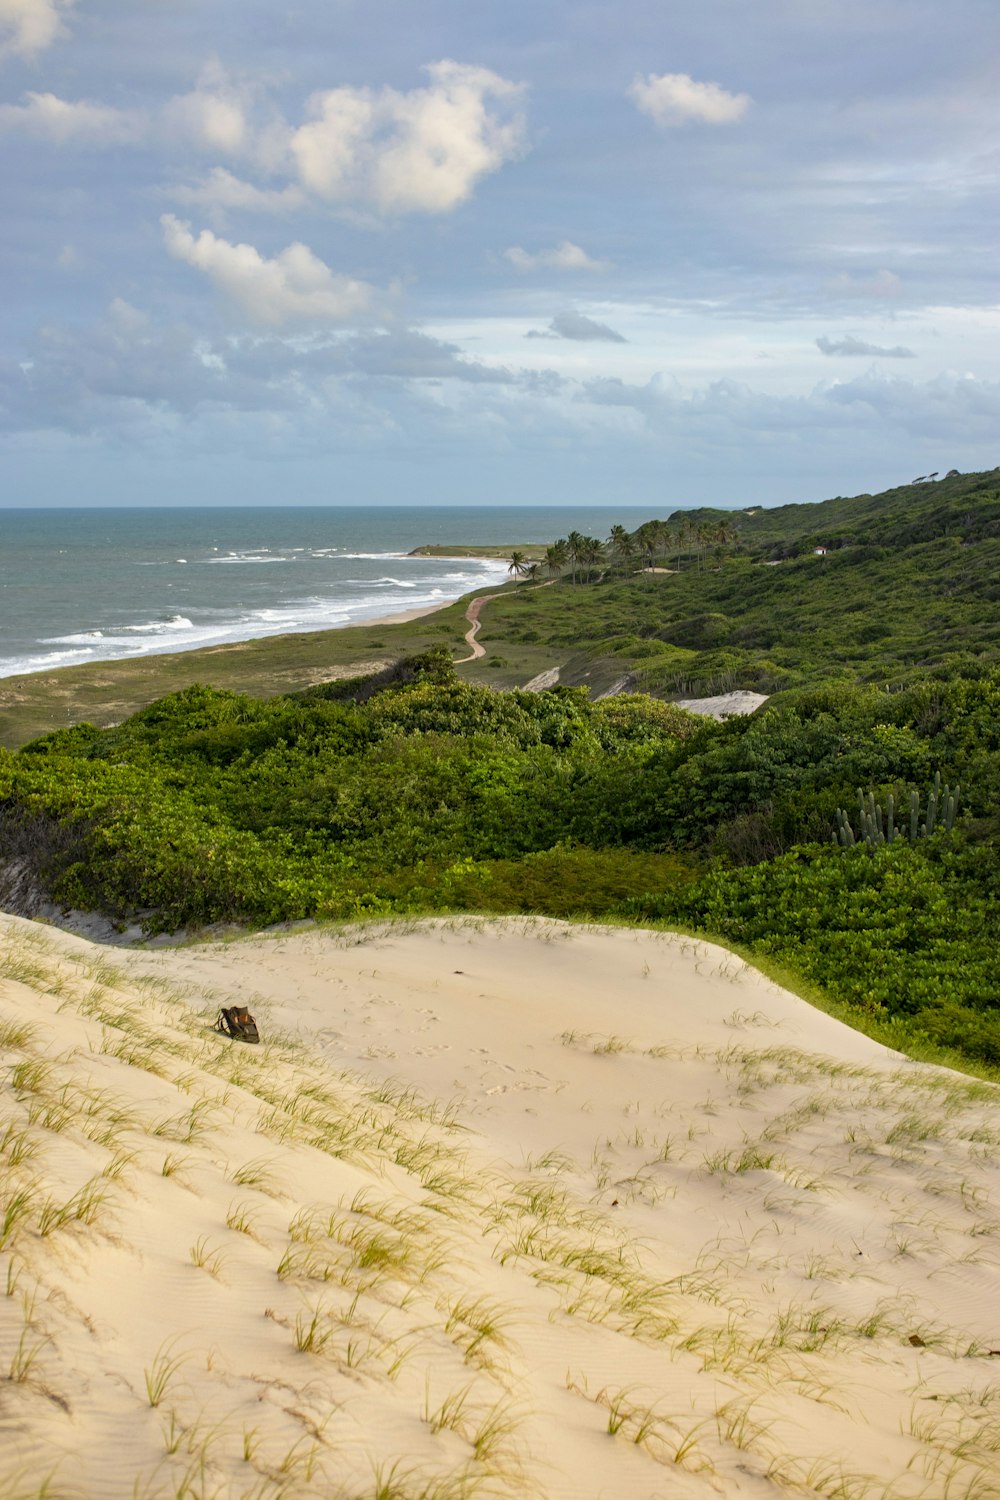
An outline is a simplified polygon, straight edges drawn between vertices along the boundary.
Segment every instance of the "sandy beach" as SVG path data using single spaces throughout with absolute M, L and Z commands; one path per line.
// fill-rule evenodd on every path
M 0 1290 L 0 1495 L 11 1496 L 442 1499 L 478 1495 L 584 1500 L 804 1496 L 985 1500 L 1000 1492 L 997 1089 L 900 1058 L 787 993 L 722 948 L 666 934 L 528 920 L 400 923 L 342 931 L 311 929 L 180 949 L 110 950 L 47 926 L 1 917 Z M 211 1030 L 219 1005 L 248 1002 L 261 1028 L 262 1046 L 235 1045 Z

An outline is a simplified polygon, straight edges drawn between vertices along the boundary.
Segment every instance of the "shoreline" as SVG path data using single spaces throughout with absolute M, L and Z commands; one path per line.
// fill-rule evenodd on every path
M 502 545 L 465 545 L 463 544 L 423 544 L 405 555 L 411 558 L 425 558 L 437 560 L 508 562 L 513 552 L 518 552 L 529 561 L 542 561 L 546 555 L 547 545 L 538 543 L 514 543 Z
M 428 607 L 401 612 L 362 622 L 365 626 L 377 627 L 392 625 L 404 624 L 439 613 L 450 606 L 460 602 L 466 595 L 460 595 L 455 599 L 439 603 Z M 475 591 L 470 591 L 476 597 Z
M 297 627 L 213 642 L 203 642 L 187 647 L 174 645 L 160 650 L 154 649 L 127 654 L 91 658 L 86 661 L 69 661 L 59 665 L 46 665 L 8 673 L 0 672 L 0 684 L 68 672 L 92 669 L 101 670 L 121 664 L 152 661 L 158 658 L 204 654 L 247 647 L 294 636 L 324 634 L 354 629 L 374 629 L 407 623 L 442 611 L 483 587 L 500 588 L 509 580 L 505 579 L 494 584 L 476 585 L 453 597 L 439 600 L 432 604 L 359 619 L 350 619 L 310 628 Z
M 0 678 L 0 745 L 11 751 L 50 731 L 89 721 L 101 728 L 120 722 L 152 701 L 197 684 L 264 699 L 310 688 L 320 683 L 376 673 L 401 656 L 419 654 L 445 644 L 461 657 L 467 626 L 464 613 L 471 600 L 482 595 L 482 583 L 451 598 L 383 612 L 361 622 L 251 636 L 241 640 L 167 650 L 39 669 Z M 506 580 L 497 579 L 486 594 L 501 593 Z

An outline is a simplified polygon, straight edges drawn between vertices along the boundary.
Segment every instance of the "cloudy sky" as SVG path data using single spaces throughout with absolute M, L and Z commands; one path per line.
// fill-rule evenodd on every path
M 875 490 L 925 473 L 1000 465 L 1000 298 L 997 291 L 999 5 L 988 0 L 536 0 L 0 0 L 0 145 L 4 211 L 0 227 L 0 504 L 255 503 L 511 503 L 750 504 Z

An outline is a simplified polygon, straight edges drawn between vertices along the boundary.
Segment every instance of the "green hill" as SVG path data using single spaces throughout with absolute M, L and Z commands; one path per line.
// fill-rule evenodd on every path
M 0 901 L 31 911 L 40 894 L 154 929 L 444 911 L 528 912 L 679 925 L 735 944 L 856 1024 L 895 1045 L 1000 1071 L 1000 1018 L 994 964 L 1000 941 L 1000 668 L 997 614 L 1000 504 L 997 473 L 743 516 L 737 536 L 731 513 L 678 514 L 548 585 L 531 580 L 499 590 L 482 611 L 485 658 L 462 663 L 463 604 L 405 626 L 295 638 L 142 665 L 146 707 L 129 713 L 122 664 L 105 672 L 120 725 L 66 728 L 0 757 Z M 755 716 L 718 723 L 693 718 L 658 698 L 755 686 L 777 695 Z M 564 682 L 550 692 L 492 691 L 556 665 Z M 220 660 L 257 694 L 182 683 L 215 671 Z M 338 648 L 342 673 L 353 661 L 357 679 L 331 681 Z M 183 689 L 156 698 L 157 681 Z M 72 713 L 77 679 L 60 708 Z
M 741 687 L 772 694 L 832 680 L 900 684 L 927 674 L 980 673 L 996 661 L 1000 634 L 1000 470 L 901 487 L 879 494 L 763 509 L 678 511 L 661 523 L 652 558 L 660 572 L 644 571 L 642 551 L 559 577 L 506 585 L 482 612 L 479 639 L 487 656 L 458 668 L 464 680 L 494 687 L 518 687 L 557 666 L 563 683 L 588 686 L 597 695 L 625 685 L 661 697 L 700 697 Z M 393 660 L 442 645 L 458 660 L 466 656 L 464 602 L 406 624 L 361 626 L 36 674 L 0 681 L 0 745 L 16 746 L 49 729 L 84 721 L 116 723 L 157 698 L 196 683 L 267 697 L 303 689 L 319 681 L 385 666 Z M 723 527 L 731 539 L 713 542 Z
M 554 589 L 521 587 L 488 606 L 480 636 L 489 657 L 468 672 L 476 680 L 515 685 L 547 665 L 561 664 L 564 683 L 596 682 L 603 691 L 627 674 L 629 687 L 660 696 L 704 696 L 741 687 L 770 693 L 832 681 L 905 683 L 927 675 L 978 674 L 997 662 L 1000 644 L 1000 470 L 896 489 L 882 494 L 765 510 L 677 512 L 663 524 L 667 539 L 656 546 L 656 562 L 672 573 L 637 571 L 638 561 L 614 564 L 595 582 L 575 585 L 565 577 Z M 710 540 L 724 524 L 736 538 L 720 544 Z

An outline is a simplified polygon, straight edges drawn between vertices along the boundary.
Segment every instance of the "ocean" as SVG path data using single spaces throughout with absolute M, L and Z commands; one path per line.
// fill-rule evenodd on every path
M 353 507 L 0 509 L 0 677 L 344 625 L 444 603 L 482 585 L 494 585 L 507 577 L 506 564 L 483 560 L 412 558 L 406 554 L 422 544 L 505 545 L 552 541 L 572 530 L 604 538 L 614 523 L 633 529 L 656 512 L 625 507 L 398 507 Z

